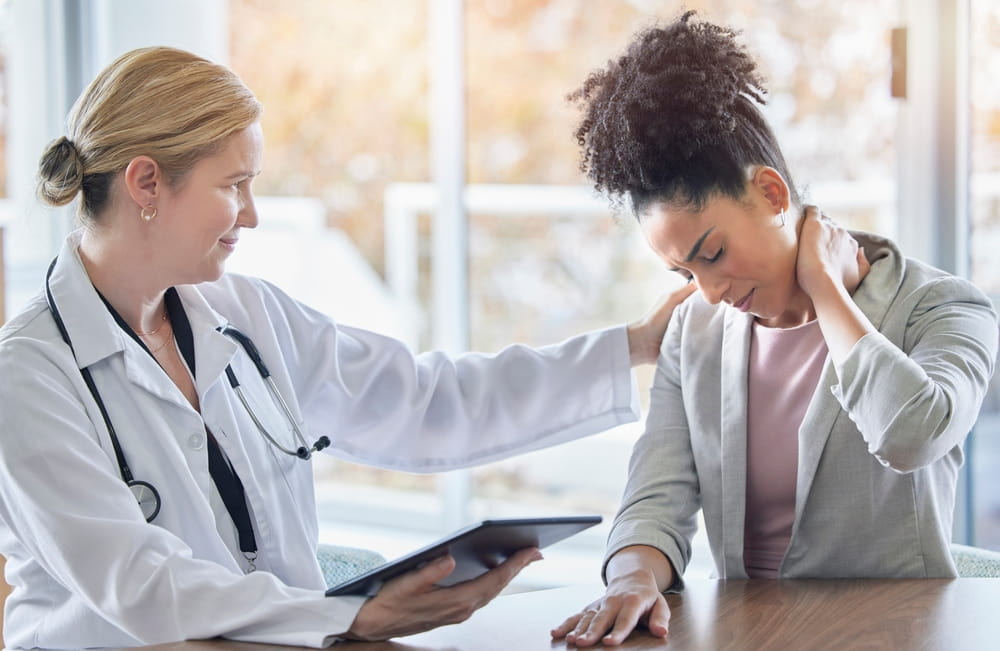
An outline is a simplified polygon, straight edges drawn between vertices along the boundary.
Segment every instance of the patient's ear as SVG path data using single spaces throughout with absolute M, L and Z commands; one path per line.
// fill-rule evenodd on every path
M 760 192 L 776 213 L 789 209 L 790 204 L 789 187 L 779 172 L 772 167 L 760 166 L 754 172 L 751 179 L 751 185 Z

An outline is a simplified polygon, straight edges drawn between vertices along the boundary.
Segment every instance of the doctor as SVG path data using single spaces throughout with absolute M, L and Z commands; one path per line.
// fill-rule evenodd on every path
M 68 134 L 46 148 L 39 169 L 39 196 L 49 204 L 64 205 L 78 196 L 83 228 L 69 235 L 45 279 L 44 292 L 0 331 L 0 543 L 13 593 L 7 598 L 4 629 L 6 646 L 64 648 L 137 645 L 215 636 L 278 644 L 324 646 L 340 638 L 383 639 L 461 620 L 494 597 L 521 568 L 541 556 L 527 549 L 478 579 L 445 590 L 432 587 L 454 567 L 449 557 L 389 583 L 375 598 L 327 597 L 315 554 L 318 535 L 309 455 L 327 446 L 342 458 L 393 469 L 428 473 L 460 468 L 567 441 L 635 419 L 637 411 L 629 366 L 654 360 L 671 310 L 690 290 L 677 293 L 638 323 L 585 335 L 539 350 L 514 345 L 493 356 L 470 354 L 452 360 L 434 352 L 414 357 L 400 342 L 336 323 L 261 280 L 224 274 L 224 262 L 237 246 L 241 230 L 258 224 L 250 186 L 262 168 L 261 106 L 232 71 L 182 51 L 152 47 L 123 55 L 100 74 L 80 97 L 70 115 Z

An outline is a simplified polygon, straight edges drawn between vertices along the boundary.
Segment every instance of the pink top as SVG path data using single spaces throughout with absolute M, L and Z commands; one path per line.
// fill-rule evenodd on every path
M 749 578 L 776 578 L 791 536 L 794 519 L 798 454 L 798 431 L 819 380 L 828 350 L 816 320 L 794 328 L 779 329 L 753 325 L 748 369 L 746 503 L 744 539 L 744 565 Z

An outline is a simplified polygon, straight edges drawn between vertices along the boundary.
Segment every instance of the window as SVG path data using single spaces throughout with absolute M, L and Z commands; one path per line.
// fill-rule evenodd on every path
M 616 217 L 589 190 L 578 169 L 578 152 L 572 133 L 578 114 L 564 96 L 625 45 L 632 33 L 658 18 L 648 3 L 520 0 L 465 3 L 467 157 L 471 349 L 492 351 L 514 341 L 543 345 L 583 331 L 636 319 L 675 280 L 649 253 L 627 215 Z M 418 350 L 429 348 L 430 261 L 427 186 L 429 178 L 428 47 L 425 35 L 429 2 L 302 2 L 278 8 L 262 0 L 231 0 L 231 63 L 265 103 L 266 170 L 257 187 L 260 194 L 312 196 L 322 224 L 342 231 L 377 274 L 387 274 L 383 240 L 399 234 L 385 231 L 383 212 L 393 212 L 417 236 L 409 243 L 418 294 L 405 336 Z M 897 4 L 850 0 L 836 4 L 806 1 L 757 5 L 721 0 L 702 4 L 703 16 L 735 25 L 759 60 L 771 87 L 767 115 L 775 126 L 799 185 L 828 213 L 854 227 L 895 235 L 895 105 L 889 95 L 889 31 L 895 21 Z M 336 462 L 318 470 L 320 514 L 340 536 L 350 521 L 386 522 L 441 533 L 443 503 L 457 504 L 470 518 L 561 512 L 600 512 L 610 522 L 622 490 L 631 444 L 642 429 L 639 424 L 446 478 L 393 473 Z M 311 264 L 317 278 L 329 277 L 330 259 L 274 258 L 273 231 L 267 236 L 273 267 Z M 328 305 L 330 313 L 346 322 L 367 317 L 346 304 Z M 606 528 L 580 538 L 591 556 L 601 549 Z M 640 390 L 645 396 L 653 370 L 640 371 Z M 373 322 L 368 326 L 383 330 L 392 324 Z
M 972 280 L 992 297 L 996 306 L 1000 297 L 1000 266 L 996 253 L 1000 238 L 1000 90 L 997 86 L 995 75 L 1000 66 L 1000 6 L 987 0 L 971 0 L 971 77 L 970 81 L 972 134 L 971 141 L 971 252 Z M 975 545 L 1000 550 L 1000 485 L 995 478 L 1000 462 L 1000 443 L 996 435 L 1000 425 L 1000 384 L 995 376 L 978 424 L 970 441 L 970 501 L 972 508 L 972 541 Z

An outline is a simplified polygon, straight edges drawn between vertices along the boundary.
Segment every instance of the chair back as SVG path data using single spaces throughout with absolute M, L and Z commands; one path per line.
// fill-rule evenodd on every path
M 376 552 L 365 549 L 320 543 L 317 552 L 317 556 L 328 588 L 335 586 L 372 569 L 386 562 L 385 558 Z
M 993 578 L 1000 577 L 1000 552 L 953 543 L 950 548 L 960 577 L 988 577 Z

